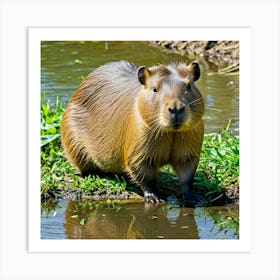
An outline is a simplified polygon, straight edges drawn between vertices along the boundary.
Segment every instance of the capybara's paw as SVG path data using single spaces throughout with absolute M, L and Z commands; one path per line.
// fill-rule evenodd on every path
M 208 200 L 202 195 L 192 191 L 188 190 L 187 191 L 183 191 L 184 201 L 186 205 L 195 205 L 204 204 L 208 202 Z
M 155 203 L 164 202 L 163 200 L 158 198 L 159 197 L 152 192 L 147 190 L 145 191 L 144 192 L 144 198 L 145 202 L 151 203 Z

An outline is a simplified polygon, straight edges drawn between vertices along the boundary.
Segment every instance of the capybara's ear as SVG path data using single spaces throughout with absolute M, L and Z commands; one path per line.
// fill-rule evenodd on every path
M 200 75 L 200 68 L 198 63 L 196 62 L 192 62 L 188 67 L 190 71 L 193 81 L 197 81 L 199 79 Z
M 147 80 L 150 78 L 151 74 L 149 70 L 145 66 L 141 66 L 138 70 L 138 78 L 139 80 L 142 85 L 146 85 Z

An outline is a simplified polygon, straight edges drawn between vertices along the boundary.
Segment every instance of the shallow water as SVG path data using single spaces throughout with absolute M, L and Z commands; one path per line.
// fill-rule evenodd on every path
M 122 42 L 85 42 L 81 41 L 67 42 L 48 42 L 41 42 L 41 91 L 46 94 L 46 99 L 55 104 L 58 95 L 61 101 L 66 104 L 85 76 L 95 68 L 109 61 L 116 61 L 124 59 L 139 65 L 151 66 L 160 63 L 166 64 L 179 61 L 192 62 L 181 55 L 168 52 L 164 52 L 158 48 L 150 45 L 146 42 Z M 220 132 L 222 127 L 226 127 L 230 119 L 231 121 L 231 129 L 238 133 L 239 127 L 239 75 L 208 75 L 218 70 L 216 66 L 203 60 L 198 60 L 202 71 L 202 75 L 196 84 L 202 93 L 205 100 L 206 108 L 205 117 L 205 132 Z
M 79 201 L 64 200 L 55 205 L 42 204 L 41 227 L 41 239 L 238 239 L 238 222 L 239 210 L 238 205 L 230 205 L 192 208 L 180 207 L 176 203 L 168 204 L 149 204 L 142 202 L 132 200 L 120 203 L 105 202 L 85 200 Z

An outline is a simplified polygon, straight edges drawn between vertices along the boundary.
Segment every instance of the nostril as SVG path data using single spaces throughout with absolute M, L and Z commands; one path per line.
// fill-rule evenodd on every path
M 168 109 L 170 114 L 175 114 L 175 109 L 169 108 Z

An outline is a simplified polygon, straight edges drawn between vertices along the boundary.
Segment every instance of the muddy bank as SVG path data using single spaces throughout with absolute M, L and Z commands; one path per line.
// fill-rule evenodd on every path
M 120 190 L 114 191 L 110 190 L 110 188 L 105 186 L 102 190 L 88 190 L 84 189 L 68 184 L 63 184 L 59 187 L 50 187 L 46 189 L 41 190 L 41 202 L 45 202 L 51 200 L 55 201 L 64 199 L 69 200 L 79 200 L 83 199 L 100 200 L 123 200 L 136 199 L 144 201 L 144 198 L 135 192 L 130 190 Z
M 198 60 L 198 61 L 203 60 L 213 63 L 219 67 L 226 67 L 230 65 L 239 65 L 239 41 L 150 41 L 149 43 L 164 50 L 176 52 L 191 59 Z
M 77 187 L 63 185 L 57 188 L 52 188 L 46 189 L 41 191 L 41 203 L 44 203 L 48 201 L 73 200 L 77 200 L 86 199 L 98 201 L 99 200 L 103 201 L 114 200 L 120 201 L 135 200 L 139 201 L 144 202 L 144 198 L 141 191 L 137 192 L 130 190 L 116 191 L 112 192 L 109 188 L 105 188 L 99 191 L 91 191 L 82 189 Z M 239 187 L 235 186 L 226 188 L 222 191 L 217 200 L 215 197 L 218 195 L 208 195 L 208 202 L 204 205 L 216 205 L 235 204 L 239 202 Z M 175 196 L 183 205 L 183 201 L 179 189 L 175 189 L 172 187 L 168 187 L 166 186 L 159 190 L 160 196 L 166 201 L 171 197 Z M 205 195 L 206 193 L 205 189 L 201 188 L 199 193 Z

